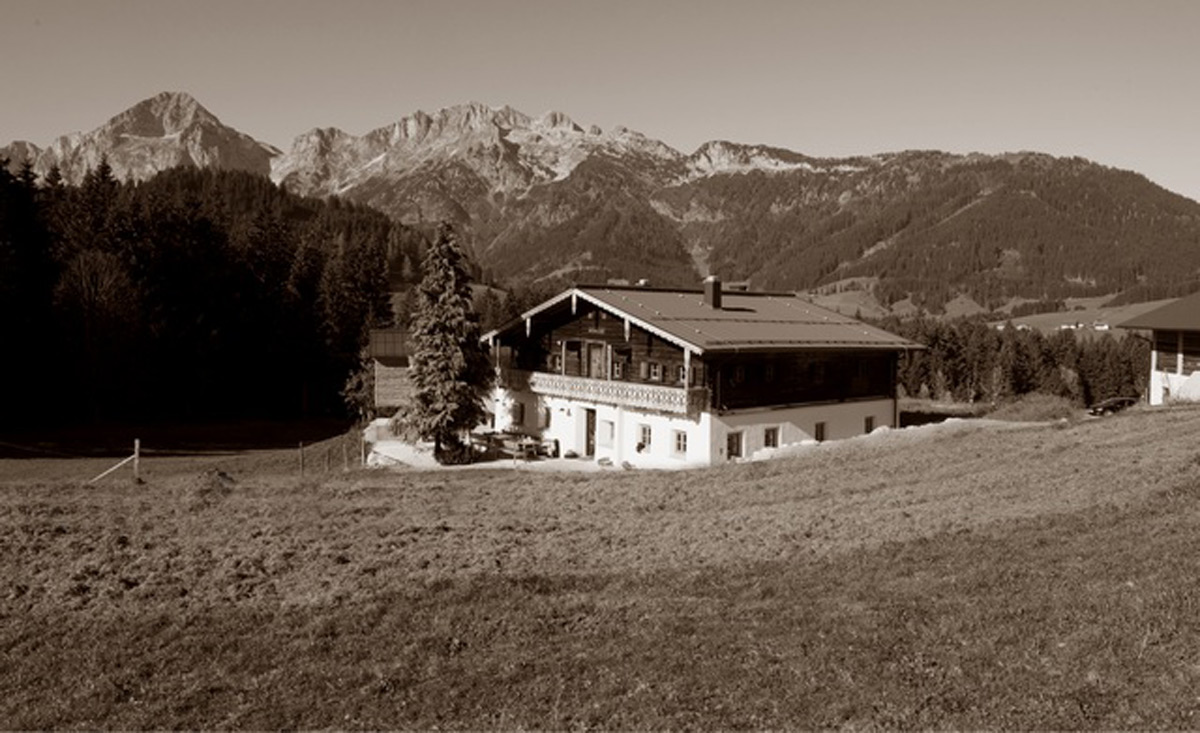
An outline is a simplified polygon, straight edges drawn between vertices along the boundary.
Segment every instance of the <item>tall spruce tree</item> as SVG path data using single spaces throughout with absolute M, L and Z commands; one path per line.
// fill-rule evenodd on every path
M 429 246 L 422 264 L 423 276 L 418 288 L 416 308 L 412 323 L 413 352 L 410 358 L 410 378 L 414 388 L 413 400 L 404 417 L 422 439 L 434 441 L 437 459 L 444 462 L 460 454 L 461 434 L 480 423 L 486 414 L 483 401 L 491 386 L 493 374 L 481 336 L 479 319 L 473 306 L 467 262 L 451 225 L 444 223 L 439 227 L 435 241 Z

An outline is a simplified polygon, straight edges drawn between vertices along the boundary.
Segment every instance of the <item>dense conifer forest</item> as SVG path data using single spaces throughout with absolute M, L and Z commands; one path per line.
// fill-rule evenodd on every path
M 902 361 L 898 378 L 904 395 L 954 401 L 999 403 L 1034 392 L 1063 397 L 1081 406 L 1120 396 L 1138 396 L 1144 392 L 1149 372 L 1149 342 L 1135 336 L 1078 337 L 1073 330 L 1063 330 L 1048 337 L 1035 329 L 995 328 L 978 319 L 939 320 L 930 318 L 902 319 L 888 317 L 876 325 L 927 346 L 925 350 L 909 353 Z
M 367 207 L 296 197 L 257 175 L 177 167 L 140 184 L 119 183 L 104 162 L 77 187 L 64 185 L 54 171 L 39 181 L 27 164 L 14 175 L 0 163 L 0 332 L 4 339 L 0 368 L 5 397 L 0 422 L 6 428 L 103 420 L 282 418 L 346 414 L 354 410 L 343 393 L 360 368 L 368 329 L 392 323 L 388 271 L 402 278 L 418 269 L 423 237 Z

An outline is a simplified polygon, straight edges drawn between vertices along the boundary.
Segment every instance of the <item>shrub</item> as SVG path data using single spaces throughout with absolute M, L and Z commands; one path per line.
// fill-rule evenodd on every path
M 1014 400 L 1002 403 L 986 416 L 993 419 L 1016 422 L 1044 422 L 1063 419 L 1072 419 L 1079 416 L 1080 411 L 1071 401 L 1063 397 L 1036 393 L 1031 393 Z

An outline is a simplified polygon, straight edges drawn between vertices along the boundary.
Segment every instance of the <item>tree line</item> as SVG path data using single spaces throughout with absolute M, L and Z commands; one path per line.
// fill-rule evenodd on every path
M 39 181 L 28 162 L 14 173 L 0 160 L 0 332 L 6 342 L 0 362 L 0 384 L 6 393 L 0 423 L 11 430 L 39 422 L 65 423 L 93 420 L 272 418 L 347 414 L 347 385 L 355 383 L 370 328 L 392 324 L 388 272 L 405 272 L 420 260 L 423 236 L 366 207 L 294 196 L 261 177 L 241 172 L 177 168 L 140 183 L 119 182 L 105 160 L 77 186 L 66 186 L 54 170 Z
M 898 380 L 905 395 L 957 401 L 997 403 L 1034 392 L 1064 397 L 1079 405 L 1089 405 L 1111 397 L 1143 395 L 1149 374 L 1150 346 L 1146 340 L 1132 336 L 1115 337 L 1108 333 L 1098 337 L 1077 337 L 1074 331 L 1064 330 L 1048 336 L 1034 329 L 1016 329 L 1009 323 L 1002 331 L 976 319 L 940 320 L 931 318 L 901 319 L 891 317 L 875 322 L 880 327 L 924 345 L 926 349 L 910 353 L 901 363 Z

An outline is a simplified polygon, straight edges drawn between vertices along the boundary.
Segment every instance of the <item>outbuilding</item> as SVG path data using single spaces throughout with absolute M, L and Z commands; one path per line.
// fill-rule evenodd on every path
M 1121 328 L 1151 332 L 1152 351 L 1151 355 L 1149 401 L 1152 406 L 1174 401 L 1200 401 L 1200 292 L 1180 299 L 1119 324 Z

